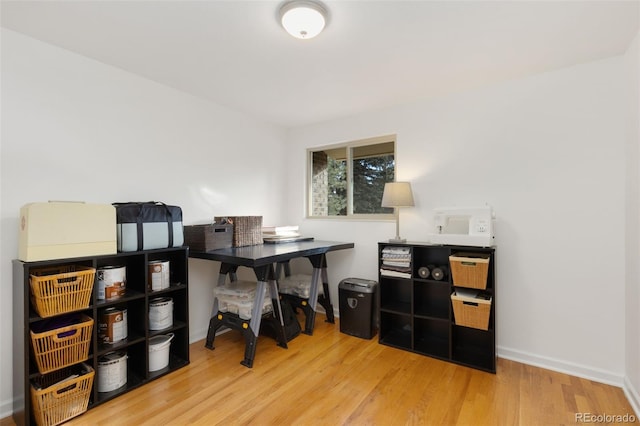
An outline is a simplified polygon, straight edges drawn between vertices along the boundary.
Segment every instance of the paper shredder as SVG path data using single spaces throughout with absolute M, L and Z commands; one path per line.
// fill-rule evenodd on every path
M 376 281 L 357 278 L 345 278 L 339 284 L 339 296 L 340 332 L 362 338 L 369 339 L 373 338 L 377 331 L 377 312 L 376 305 L 377 283 Z

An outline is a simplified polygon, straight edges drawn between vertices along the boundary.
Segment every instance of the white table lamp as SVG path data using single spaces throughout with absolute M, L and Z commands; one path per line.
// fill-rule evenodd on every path
M 412 193 L 410 182 L 390 182 L 385 184 L 381 205 L 383 207 L 391 207 L 395 209 L 396 223 L 396 236 L 394 239 L 390 239 L 389 242 L 398 243 L 406 242 L 406 239 L 401 239 L 399 231 L 399 207 L 411 207 L 415 205 Z

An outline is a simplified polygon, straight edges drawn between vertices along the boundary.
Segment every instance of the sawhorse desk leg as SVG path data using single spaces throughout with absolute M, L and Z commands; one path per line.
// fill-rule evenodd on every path
M 324 308 L 326 315 L 326 322 L 334 324 L 335 322 L 334 313 L 334 309 L 330 297 L 326 264 L 322 267 L 321 276 L 322 276 L 323 294 L 318 296 L 318 303 Z
M 214 350 L 214 341 L 217 330 L 224 325 L 242 332 L 245 342 L 245 354 L 241 364 L 251 369 L 254 361 L 262 314 L 266 286 L 268 286 L 273 305 L 273 314 L 280 324 L 277 328 L 277 337 L 278 345 L 284 348 L 288 348 L 285 335 L 283 318 L 272 264 L 264 267 L 254 268 L 257 280 L 256 294 L 252 309 L 251 318 L 248 322 L 233 314 L 227 314 L 219 312 L 217 299 L 215 297 L 205 347 Z M 221 287 L 225 283 L 226 275 L 230 274 L 232 282 L 237 280 L 236 276 L 237 266 L 222 263 L 218 280 L 216 285 Z
M 223 319 L 219 315 L 219 307 L 217 298 L 215 296 L 214 299 L 207 336 L 205 343 L 205 347 L 212 350 L 214 349 L 214 340 L 217 332 L 224 324 L 219 320 Z M 233 267 L 230 265 L 222 264 L 220 268 L 218 279 L 214 286 L 213 290 L 219 286 L 224 286 L 227 274 L 229 274 L 232 281 L 238 280 L 236 275 L 237 267 Z
M 303 333 L 312 335 L 314 330 L 317 304 L 320 303 L 325 310 L 326 316 L 326 322 L 335 323 L 333 308 L 330 298 L 328 282 L 326 254 L 319 254 L 306 257 L 312 262 L 313 269 L 308 298 L 305 298 L 290 294 L 282 294 L 283 299 L 289 300 L 295 308 L 300 308 L 303 312 L 305 316 L 305 325 Z M 291 276 L 289 262 L 282 262 L 277 265 L 276 277 L 281 277 L 283 267 L 285 276 Z M 320 282 L 322 283 L 323 295 L 319 295 Z

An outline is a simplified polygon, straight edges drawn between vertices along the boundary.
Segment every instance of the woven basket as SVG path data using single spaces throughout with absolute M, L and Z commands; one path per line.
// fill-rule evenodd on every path
M 214 222 L 219 223 L 224 219 L 233 224 L 233 237 L 232 241 L 233 247 L 239 247 L 263 244 L 262 229 L 262 216 L 229 216 L 227 217 L 216 217 Z
M 479 289 L 486 289 L 490 256 L 486 254 L 468 253 L 456 253 L 449 257 L 452 278 L 454 286 Z
M 451 296 L 455 320 L 455 324 L 457 325 L 484 330 L 488 330 L 492 299 L 485 300 L 474 298 L 469 298 L 452 294 Z
M 41 374 L 47 373 L 88 359 L 89 349 L 91 341 L 94 320 L 86 315 L 82 314 L 78 318 L 76 323 L 44 331 L 30 330 L 32 344 L 37 366 Z
M 83 413 L 87 410 L 95 373 L 93 369 L 85 364 L 78 364 L 40 377 L 31 383 L 31 397 L 35 420 L 39 426 L 55 426 Z
M 30 278 L 31 298 L 35 309 L 41 317 L 48 317 L 64 313 L 87 308 L 90 302 L 96 272 L 95 268 L 77 265 L 64 265 L 45 268 L 33 269 Z

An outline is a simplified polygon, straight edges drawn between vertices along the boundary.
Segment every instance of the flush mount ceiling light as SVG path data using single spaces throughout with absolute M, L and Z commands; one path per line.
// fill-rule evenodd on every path
M 295 0 L 285 3 L 280 10 L 280 17 L 282 25 L 287 32 L 296 38 L 305 39 L 309 39 L 318 35 L 324 28 L 326 24 L 327 15 L 327 11 L 319 2 L 304 0 Z

